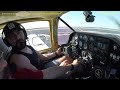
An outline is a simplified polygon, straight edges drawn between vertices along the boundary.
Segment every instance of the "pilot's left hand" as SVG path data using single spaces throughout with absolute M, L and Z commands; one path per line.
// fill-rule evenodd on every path
M 62 54 L 62 52 L 61 48 L 58 48 L 56 52 L 58 56 Z

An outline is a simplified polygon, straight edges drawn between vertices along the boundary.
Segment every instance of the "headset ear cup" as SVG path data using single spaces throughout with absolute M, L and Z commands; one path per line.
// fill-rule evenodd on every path
M 27 31 L 26 33 L 25 28 L 23 31 L 26 39 L 28 39 L 27 35 Z
M 27 34 L 27 33 L 24 27 L 20 24 L 20 25 L 22 28 L 26 39 L 28 39 Z
M 3 39 L 2 39 L 5 44 L 9 47 L 11 46 L 7 39 L 5 38 Z
M 25 32 L 25 36 L 27 40 L 28 39 L 26 30 Z

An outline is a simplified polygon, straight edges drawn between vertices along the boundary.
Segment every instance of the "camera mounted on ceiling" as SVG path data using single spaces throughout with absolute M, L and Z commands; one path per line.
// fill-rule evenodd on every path
M 94 22 L 94 17 L 96 16 L 92 15 L 92 12 L 90 11 L 85 11 L 82 13 L 86 16 L 85 17 L 86 22 Z

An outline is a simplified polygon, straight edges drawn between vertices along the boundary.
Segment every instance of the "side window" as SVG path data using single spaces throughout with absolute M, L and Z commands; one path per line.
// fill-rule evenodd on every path
M 32 22 L 22 23 L 22 24 L 25 28 L 27 32 L 28 40 L 27 41 L 27 45 L 31 45 L 35 50 L 39 51 L 40 50 L 47 49 L 51 47 L 50 42 L 50 34 L 49 30 L 50 32 L 49 22 L 47 21 L 36 21 Z
M 58 45 L 65 44 L 68 42 L 69 38 L 69 36 L 73 31 L 61 21 L 59 19 L 58 30 Z

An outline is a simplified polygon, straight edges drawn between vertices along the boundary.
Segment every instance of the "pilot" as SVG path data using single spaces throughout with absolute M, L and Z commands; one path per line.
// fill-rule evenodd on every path
M 67 65 L 66 66 L 64 61 L 64 63 L 62 62 L 63 65 L 59 66 L 50 67 L 50 68 L 42 70 L 32 70 L 25 68 L 20 68 L 16 69 L 16 70 L 15 72 L 11 72 L 7 66 L 7 61 L 3 59 L 1 59 L 0 62 L 0 79 L 56 79 L 61 76 L 65 74 L 67 72 L 73 70 L 73 69 L 78 67 L 79 64 L 77 60 L 73 60 L 75 61 L 71 64 Z
M 80 62 L 77 61 L 79 60 L 73 60 L 70 58 L 66 56 L 63 56 L 55 60 L 52 60 L 52 62 L 46 64 L 46 62 L 53 58 L 62 54 L 61 49 L 62 48 L 58 48 L 56 52 L 46 54 L 42 54 L 38 52 L 32 47 L 28 45 L 26 45 L 27 35 L 25 28 L 19 23 L 18 23 L 14 21 L 11 21 L 7 23 L 3 29 L 2 35 L 2 39 L 5 44 L 9 47 L 12 47 L 11 54 L 10 54 L 8 59 L 7 60 L 8 66 L 10 70 L 10 75 L 11 73 L 12 78 L 21 79 L 19 78 L 25 79 L 23 78 L 28 79 L 36 78 L 39 79 L 53 79 L 58 77 L 64 74 L 68 71 L 73 69 L 73 68 L 78 66 Z

